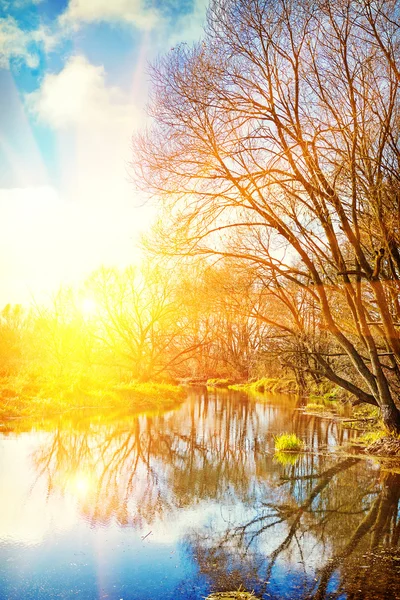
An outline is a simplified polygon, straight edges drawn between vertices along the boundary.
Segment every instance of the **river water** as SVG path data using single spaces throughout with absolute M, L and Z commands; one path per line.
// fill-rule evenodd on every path
M 400 598 L 399 504 L 400 474 L 382 470 L 378 462 L 332 452 L 333 448 L 350 437 L 338 422 L 303 415 L 296 407 L 296 397 L 273 395 L 257 401 L 237 392 L 190 390 L 185 404 L 167 413 L 107 418 L 79 413 L 26 432 L 4 432 L 0 437 L 0 598 L 8 600 L 76 599 L 83 600 L 201 600 L 213 591 L 245 589 L 264 599 L 361 599 Z M 309 451 L 300 455 L 274 456 L 274 434 L 295 431 L 305 442 Z

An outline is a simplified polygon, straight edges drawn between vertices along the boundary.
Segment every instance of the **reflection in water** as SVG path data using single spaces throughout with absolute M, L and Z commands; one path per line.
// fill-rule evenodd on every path
M 307 442 L 308 446 L 322 448 L 342 441 L 343 434 L 336 423 L 313 417 L 304 417 L 294 410 L 296 399 L 283 396 L 272 397 L 274 402 L 266 405 L 250 403 L 238 394 L 221 394 L 217 397 L 204 394 L 199 399 L 195 396 L 179 411 L 151 417 L 145 415 L 125 421 L 91 423 L 87 431 L 61 425 L 54 433 L 47 444 L 43 444 L 35 454 L 35 466 L 40 476 L 46 478 L 49 493 L 56 489 L 65 492 L 76 490 L 79 482 L 87 493 L 81 509 L 92 524 L 105 524 L 114 517 L 120 525 L 136 525 L 151 524 L 155 516 L 165 515 L 184 507 L 191 507 L 206 499 L 219 500 L 224 498 L 228 488 L 234 491 L 236 500 L 246 502 L 256 475 L 279 479 L 281 470 L 273 458 L 273 434 L 294 428 Z M 308 468 L 312 468 L 314 455 L 310 454 Z
M 15 569 L 12 562 L 6 567 L 2 598 L 17 598 L 23 592 L 27 598 L 73 597 L 89 599 L 102 597 L 132 599 L 202 598 L 213 590 L 249 589 L 261 598 L 378 598 L 400 596 L 398 578 L 400 565 L 398 508 L 400 493 L 400 475 L 389 473 L 381 475 L 376 464 L 351 457 L 338 457 L 326 451 L 345 440 L 347 433 L 336 422 L 303 415 L 296 407 L 296 398 L 275 395 L 263 403 L 248 400 L 238 393 L 207 394 L 191 391 L 187 402 L 176 412 L 150 416 L 143 415 L 109 422 L 82 417 L 74 422 L 60 422 L 49 434 L 27 436 L 33 445 L 29 455 L 35 469 L 25 503 L 39 491 L 38 510 L 46 511 L 55 503 L 72 502 L 75 511 L 69 532 L 60 537 L 47 535 L 30 560 L 38 562 L 44 550 L 52 549 L 55 575 L 66 570 L 59 558 L 57 545 L 67 544 L 78 555 L 90 556 L 91 576 L 81 572 L 79 581 L 72 575 L 62 584 L 47 577 L 30 597 L 29 592 L 40 573 Z M 294 431 L 315 451 L 296 455 L 273 456 L 273 435 L 285 431 Z M 5 539 L 0 528 L 0 561 L 15 549 L 11 539 Z M 111 586 L 112 574 L 118 572 L 118 586 Z M 99 570 L 102 574 L 102 596 L 99 592 Z M 130 562 L 122 555 L 130 552 Z

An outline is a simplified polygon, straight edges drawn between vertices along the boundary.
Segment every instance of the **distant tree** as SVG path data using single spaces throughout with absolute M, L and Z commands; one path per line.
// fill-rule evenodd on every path
M 210 255 L 244 261 L 259 273 L 284 309 L 292 314 L 291 332 L 308 356 L 306 368 L 344 388 L 357 400 L 379 406 L 386 426 L 400 433 L 400 414 L 396 405 L 400 388 L 400 307 L 398 299 L 400 273 L 399 232 L 400 182 L 399 109 L 400 41 L 399 6 L 395 0 L 347 0 L 310 2 L 301 0 L 211 0 L 204 40 L 191 48 L 181 44 L 156 63 L 152 71 L 153 97 L 150 108 L 153 124 L 150 130 L 134 141 L 134 163 L 140 184 L 160 199 L 165 208 L 158 238 L 159 248 L 167 253 Z M 328 356 L 314 340 L 315 327 L 331 339 Z M 261 315 L 264 321 L 287 331 L 277 311 L 277 319 L 267 312 Z
M 46 304 L 35 303 L 31 316 L 33 336 L 30 346 L 31 368 L 47 378 L 70 378 L 84 373 L 90 365 L 90 341 L 83 316 L 77 305 L 75 290 L 70 287 L 61 287 Z
M 180 374 L 179 366 L 186 361 L 203 343 L 202 336 L 193 335 L 193 330 L 188 319 L 187 306 L 183 294 L 178 293 L 176 278 L 169 272 L 145 263 L 141 268 L 130 267 L 123 270 L 112 268 L 102 268 L 95 272 L 85 283 L 85 290 L 93 296 L 96 304 L 96 312 L 90 324 L 91 332 L 96 339 L 99 350 L 103 350 L 103 363 L 121 367 L 134 378 L 145 381 L 163 376 Z
M 27 315 L 20 304 L 11 305 L 7 304 L 0 313 L 0 376 L 7 376 L 16 373 L 22 369 L 25 355 L 25 350 L 24 345 L 27 340 Z
M 251 375 L 258 356 L 266 342 L 268 326 L 258 319 L 255 314 L 260 301 L 260 295 L 251 273 L 243 270 L 231 263 L 213 265 L 208 263 L 194 265 L 193 261 L 180 267 L 181 279 L 178 289 L 185 301 L 188 318 L 188 325 L 203 341 L 202 347 L 193 355 L 190 362 L 193 367 L 191 375 L 205 378 L 214 377 L 237 379 L 246 379 Z

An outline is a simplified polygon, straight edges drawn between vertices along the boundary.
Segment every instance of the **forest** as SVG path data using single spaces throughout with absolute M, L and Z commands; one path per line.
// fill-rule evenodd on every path
M 29 310 L 19 305 L 7 305 L 1 312 L 0 331 L 1 375 L 4 379 L 20 377 L 76 382 L 90 376 L 112 381 L 155 381 L 198 380 L 204 382 L 211 378 L 226 378 L 233 381 L 244 381 L 267 373 L 276 377 L 281 370 L 278 358 L 282 353 L 295 361 L 296 350 L 292 353 L 290 340 L 276 332 L 262 317 L 264 312 L 278 311 L 279 307 L 248 273 L 235 269 L 233 265 L 194 265 L 178 268 L 166 265 L 155 267 L 153 262 L 125 269 L 102 268 L 92 274 L 80 288 L 61 288 L 48 305 L 33 304 Z

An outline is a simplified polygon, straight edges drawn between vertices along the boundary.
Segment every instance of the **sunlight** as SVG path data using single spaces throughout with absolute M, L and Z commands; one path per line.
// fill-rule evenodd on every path
M 69 482 L 69 486 L 72 493 L 77 497 L 81 499 L 86 498 L 90 491 L 93 487 L 93 480 L 92 476 L 88 473 L 82 472 L 76 472 L 71 478 Z
M 91 297 L 83 297 L 80 303 L 80 310 L 82 314 L 85 319 L 89 319 L 94 317 L 98 311 L 98 305 L 95 300 Z
M 54 98 L 42 89 L 35 102 L 55 100 L 46 114 L 52 115 L 60 146 L 70 135 L 58 124 L 62 116 L 76 130 L 76 144 L 74 153 L 63 160 L 63 183 L 52 184 L 31 129 L 27 106 L 21 102 L 11 76 L 7 81 L 7 89 L 21 124 L 13 142 L 6 139 L 3 143 L 6 161 L 11 171 L 19 174 L 20 182 L 0 187 L 0 236 L 3 255 L 8 257 L 0 265 L 1 280 L 0 303 L 28 303 L 32 297 L 41 302 L 54 293 L 60 285 L 74 285 L 103 264 L 123 267 L 138 260 L 138 253 L 134 245 L 140 234 L 152 220 L 154 212 L 151 207 L 143 207 L 138 193 L 132 198 L 132 186 L 126 177 L 125 166 L 130 156 L 129 133 L 139 121 L 138 112 L 128 104 L 129 98 L 109 91 L 100 71 L 83 60 L 70 63 L 51 81 Z M 88 97 L 93 104 L 82 108 L 81 87 L 77 87 L 74 97 L 65 108 L 59 88 L 72 68 L 82 86 L 89 86 Z M 112 149 L 109 154 L 104 152 L 104 143 L 100 147 L 94 133 L 100 130 L 106 147 Z M 27 148 L 22 158 L 15 152 L 14 143 Z M 100 124 L 97 117 L 90 121 L 86 115 L 97 115 L 99 102 L 102 107 Z M 139 86 L 140 69 L 132 85 Z M 30 97 L 30 111 L 34 110 L 34 98 Z M 82 80 L 82 69 L 87 78 Z M 73 116 L 68 111 L 72 106 Z
M 0 273 L 3 284 L 0 293 L 2 303 L 13 302 L 26 303 L 32 296 L 37 300 L 43 301 L 56 292 L 59 285 L 75 285 L 103 264 L 125 267 L 129 264 L 140 261 L 139 253 L 133 251 L 133 241 L 140 227 L 135 228 L 131 223 L 145 223 L 138 216 L 135 207 L 125 207 L 116 213 L 106 208 L 98 208 L 96 215 L 96 226 L 93 226 L 93 209 L 89 206 L 72 204 L 64 200 L 56 190 L 50 186 L 10 190 L 0 190 L 0 212 L 2 217 L 0 221 L 1 244 L 7 257 L 0 265 Z M 88 305 L 84 310 L 88 313 L 92 310 Z

